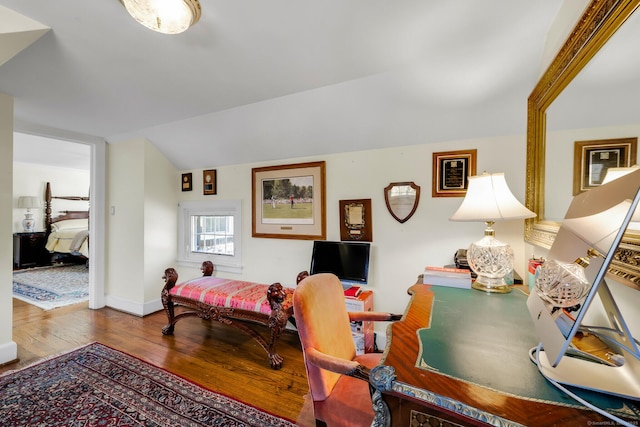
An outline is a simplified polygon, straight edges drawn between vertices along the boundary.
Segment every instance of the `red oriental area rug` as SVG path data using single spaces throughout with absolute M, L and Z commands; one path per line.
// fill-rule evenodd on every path
M 180 377 L 121 352 L 98 343 L 94 343 L 73 351 L 38 363 L 23 369 L 6 373 L 0 376 L 0 423 L 4 426 L 172 426 L 178 427 L 197 426 L 281 426 L 292 427 L 293 423 L 223 395 L 212 392 Z

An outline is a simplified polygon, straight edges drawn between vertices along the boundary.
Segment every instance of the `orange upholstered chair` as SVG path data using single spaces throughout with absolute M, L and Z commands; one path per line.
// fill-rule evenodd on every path
M 382 354 L 376 352 L 357 356 L 350 326 L 350 320 L 398 320 L 400 316 L 387 313 L 371 312 L 348 313 L 346 309 L 343 288 L 338 278 L 334 274 L 323 273 L 306 277 L 297 285 L 293 296 L 294 314 L 302 346 L 310 392 L 313 402 L 316 425 L 363 427 L 371 425 L 374 417 L 368 382 L 369 370 L 379 363 Z

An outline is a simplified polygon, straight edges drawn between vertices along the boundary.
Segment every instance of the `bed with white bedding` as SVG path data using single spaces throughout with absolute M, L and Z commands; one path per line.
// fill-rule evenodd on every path
M 88 247 L 89 238 L 88 219 L 71 219 L 67 220 L 61 220 L 51 224 L 51 233 L 47 236 L 46 249 L 51 253 L 67 253 L 76 256 L 89 257 L 89 245 Z
M 85 202 L 84 205 L 88 206 L 89 197 L 81 196 L 53 196 L 51 190 L 51 185 L 47 181 L 45 193 L 45 212 L 46 248 L 52 255 L 54 260 L 75 257 L 81 260 L 88 260 L 89 256 L 89 210 L 65 211 L 59 211 L 60 215 L 52 218 L 51 211 L 53 200 L 58 199 Z

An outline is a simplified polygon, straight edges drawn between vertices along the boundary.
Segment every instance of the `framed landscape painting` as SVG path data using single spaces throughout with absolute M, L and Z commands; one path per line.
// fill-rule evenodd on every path
M 252 169 L 252 237 L 312 240 L 324 240 L 326 236 L 325 165 L 325 161 L 255 168 Z

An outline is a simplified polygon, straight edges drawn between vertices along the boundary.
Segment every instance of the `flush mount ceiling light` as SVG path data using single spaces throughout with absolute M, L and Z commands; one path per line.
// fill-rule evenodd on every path
M 177 34 L 183 32 L 196 23 L 197 23 L 201 15 L 201 7 L 198 0 L 120 0 L 131 16 L 140 23 L 150 29 L 159 32 L 167 34 Z

